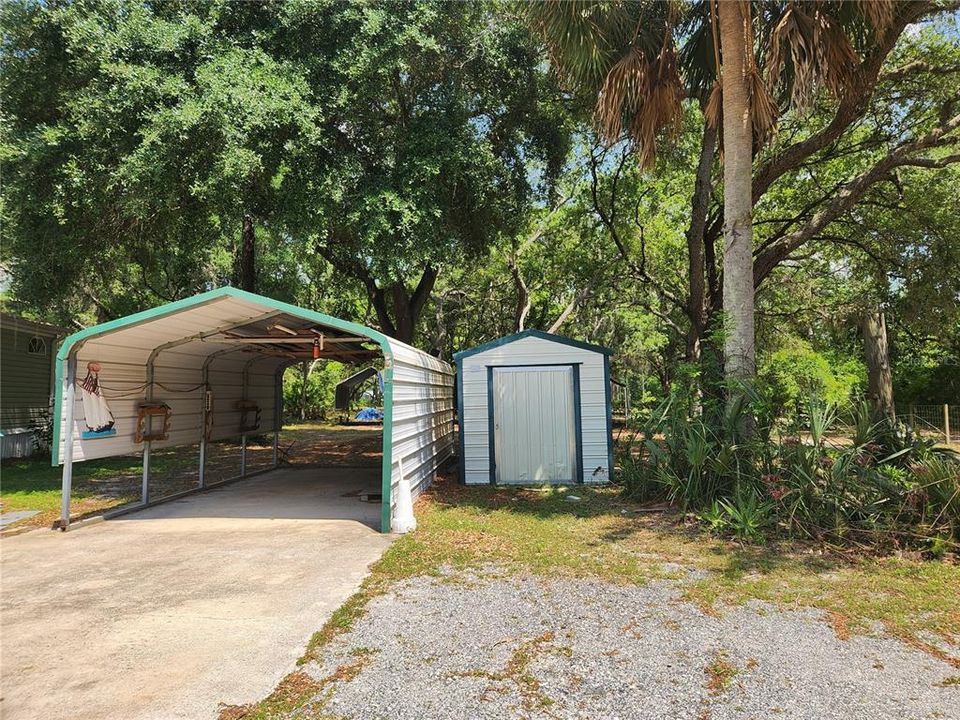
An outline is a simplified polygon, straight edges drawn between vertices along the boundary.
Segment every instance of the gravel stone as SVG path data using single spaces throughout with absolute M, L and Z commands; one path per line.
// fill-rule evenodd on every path
M 385 720 L 490 720 L 506 718 L 605 720 L 708 720 L 788 718 L 863 720 L 960 719 L 960 686 L 940 683 L 959 674 L 954 667 L 886 636 L 856 636 L 840 641 L 819 611 L 781 609 L 756 601 L 713 616 L 680 599 L 682 581 L 659 581 L 638 587 L 583 580 L 511 577 L 490 567 L 461 574 L 446 568 L 442 578 L 411 578 L 371 602 L 365 616 L 326 648 L 323 660 L 303 669 L 320 681 L 356 659 L 359 648 L 372 650 L 362 671 L 349 682 L 336 682 L 323 701 L 323 712 L 337 717 Z M 721 665 L 731 675 L 725 687 L 710 686 L 709 667 Z M 318 708 L 309 704 L 302 711 L 307 715 Z

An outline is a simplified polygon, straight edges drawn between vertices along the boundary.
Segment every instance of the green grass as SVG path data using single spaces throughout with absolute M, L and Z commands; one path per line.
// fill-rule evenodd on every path
M 717 695 L 726 691 L 740 672 L 740 669 L 731 663 L 726 652 L 722 650 L 716 653 L 713 660 L 705 669 L 707 677 L 706 687 L 712 695 Z
M 61 467 L 51 467 L 48 456 L 5 461 L 0 469 L 0 501 L 4 511 L 39 510 L 40 514 L 9 527 L 49 527 L 58 519 L 60 505 Z M 139 500 L 142 465 L 141 456 L 98 459 L 74 464 L 71 500 L 71 516 L 83 516 L 98 512 L 130 502 Z M 155 497 L 195 486 L 198 457 L 198 445 L 154 450 L 151 460 L 151 494 Z M 345 428 L 314 423 L 285 426 L 281 443 L 295 443 L 295 455 L 302 455 L 307 448 L 319 448 L 321 453 L 335 454 L 342 443 L 377 434 L 365 428 Z M 207 460 L 208 478 L 236 476 L 239 472 L 239 448 L 234 441 L 224 441 L 225 451 L 216 452 L 219 443 L 211 443 Z M 253 467 L 252 453 L 255 448 L 251 444 L 248 448 L 249 468 Z M 269 445 L 260 449 L 261 456 L 272 454 Z
M 59 517 L 62 475 L 61 467 L 52 467 L 46 456 L 5 461 L 0 469 L 0 501 L 4 511 L 37 510 L 41 513 L 22 523 L 33 526 L 49 525 Z M 142 466 L 140 457 L 122 457 L 94 460 L 74 465 L 71 499 L 71 513 L 81 515 L 106 509 L 139 499 L 139 487 L 135 491 L 118 488 L 117 482 L 128 478 L 129 484 L 132 490 L 141 475 Z M 152 468 L 156 476 L 171 475 L 184 471 L 193 459 L 168 451 L 154 454 Z

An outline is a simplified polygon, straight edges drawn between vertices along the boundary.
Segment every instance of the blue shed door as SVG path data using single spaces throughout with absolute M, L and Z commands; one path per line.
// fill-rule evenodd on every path
M 573 369 L 569 366 L 540 366 L 536 367 L 493 368 L 493 399 L 495 479 L 499 484 L 573 483 L 576 465 L 575 415 Z

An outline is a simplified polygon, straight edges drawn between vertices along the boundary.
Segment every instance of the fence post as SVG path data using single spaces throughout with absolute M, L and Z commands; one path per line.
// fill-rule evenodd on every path
M 944 426 L 945 442 L 949 445 L 951 441 L 950 421 L 949 412 L 949 404 L 944 403 L 943 407 L 944 421 Z

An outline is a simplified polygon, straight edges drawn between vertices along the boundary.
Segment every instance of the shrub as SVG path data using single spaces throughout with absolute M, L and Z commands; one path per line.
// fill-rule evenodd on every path
M 42 411 L 37 417 L 31 429 L 33 433 L 36 444 L 35 455 L 44 455 L 49 453 L 52 447 L 53 441 L 53 413 L 49 408 Z
M 316 364 L 308 379 L 305 398 L 303 394 L 303 374 L 300 365 L 292 366 L 284 375 L 283 381 L 284 409 L 289 419 L 296 420 L 300 418 L 301 402 L 305 400 L 304 419 L 322 419 L 334 407 L 335 385 L 356 370 L 336 361 L 321 361 Z
M 771 354 L 762 362 L 758 374 L 760 380 L 780 416 L 790 424 L 800 421 L 805 405 L 811 400 L 833 407 L 845 405 L 850 401 L 852 394 L 863 385 L 865 370 L 859 361 L 848 360 L 837 362 L 814 350 L 807 341 L 792 339 L 787 346 Z
M 798 425 L 804 432 L 773 439 L 777 418 L 771 402 L 749 388 L 741 388 L 740 400 L 725 408 L 706 402 L 700 407 L 681 396 L 672 396 L 647 417 L 634 442 L 622 451 L 620 475 L 626 497 L 640 501 L 663 499 L 676 503 L 684 512 L 693 511 L 708 528 L 720 534 L 731 534 L 744 541 L 759 542 L 773 534 L 822 540 L 867 542 L 877 546 L 916 547 L 938 553 L 960 546 L 960 463 L 956 455 L 914 435 L 907 427 L 873 419 L 868 406 L 862 403 L 841 411 L 815 397 L 806 399 L 798 413 Z M 848 441 L 832 441 L 828 434 L 842 415 L 851 422 Z

